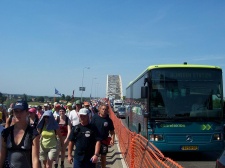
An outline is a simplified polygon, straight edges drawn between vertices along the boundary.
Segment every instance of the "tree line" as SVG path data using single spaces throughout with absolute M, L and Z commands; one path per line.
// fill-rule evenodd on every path
M 11 103 L 14 103 L 19 100 L 23 100 L 29 102 L 38 102 L 42 103 L 47 102 L 52 102 L 56 101 L 57 102 L 64 101 L 69 102 L 73 102 L 73 100 L 78 99 L 73 97 L 72 97 L 68 95 L 66 97 L 63 93 L 61 97 L 57 97 L 41 96 L 33 96 L 25 94 L 19 95 L 18 93 L 17 95 L 11 94 L 4 94 L 0 92 L 0 104 L 4 104 L 8 107 Z

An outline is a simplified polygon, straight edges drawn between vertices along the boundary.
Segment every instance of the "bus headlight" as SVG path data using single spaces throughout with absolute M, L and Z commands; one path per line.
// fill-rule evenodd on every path
M 218 141 L 222 140 L 222 134 L 220 133 L 215 133 L 213 136 L 213 140 Z
M 150 141 L 163 141 L 164 140 L 163 135 L 159 134 L 153 134 L 151 135 L 150 136 Z

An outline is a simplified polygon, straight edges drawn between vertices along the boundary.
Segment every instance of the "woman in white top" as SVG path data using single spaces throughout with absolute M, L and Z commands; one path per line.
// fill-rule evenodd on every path
M 69 118 L 71 122 L 72 126 L 73 127 L 79 124 L 80 123 L 79 118 L 79 117 L 78 113 L 82 106 L 81 102 L 79 101 L 81 100 L 78 100 L 75 102 L 76 104 L 75 110 L 72 110 L 70 113 Z

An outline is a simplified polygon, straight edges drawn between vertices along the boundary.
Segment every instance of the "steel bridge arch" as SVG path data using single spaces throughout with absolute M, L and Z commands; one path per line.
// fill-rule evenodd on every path
M 121 76 L 119 75 L 107 75 L 106 90 L 106 97 L 109 98 L 119 99 L 123 99 L 122 81 Z

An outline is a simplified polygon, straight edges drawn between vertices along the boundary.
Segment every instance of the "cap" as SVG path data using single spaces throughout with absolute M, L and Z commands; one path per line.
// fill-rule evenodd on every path
M 82 108 L 80 109 L 78 114 L 81 115 L 87 115 L 89 112 L 89 110 L 85 108 Z
M 60 108 L 62 106 L 60 104 L 56 104 L 55 107 L 56 108 Z
M 35 113 L 36 111 L 36 109 L 34 108 L 30 108 L 28 111 L 31 113 Z
M 84 106 L 90 106 L 90 103 L 88 102 L 84 102 Z
M 67 106 L 72 106 L 72 103 L 67 103 Z
M 46 107 L 49 105 L 47 104 L 42 105 L 45 107 Z
M 78 105 L 76 104 L 81 104 L 81 101 L 80 100 L 76 100 L 75 104 Z
M 13 109 L 17 109 L 26 110 L 28 109 L 28 105 L 26 101 L 18 101 L 20 102 L 16 102 L 13 108 Z

